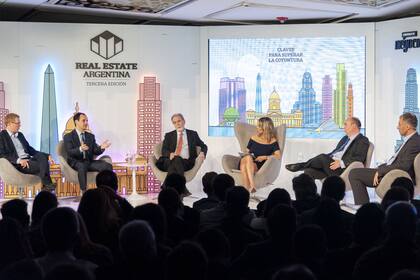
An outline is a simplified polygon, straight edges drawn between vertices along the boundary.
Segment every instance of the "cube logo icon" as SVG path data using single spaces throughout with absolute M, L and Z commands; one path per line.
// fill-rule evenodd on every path
M 122 52 L 123 50 L 123 40 L 109 31 L 105 31 L 90 40 L 90 47 L 91 51 L 102 57 L 107 60 Z

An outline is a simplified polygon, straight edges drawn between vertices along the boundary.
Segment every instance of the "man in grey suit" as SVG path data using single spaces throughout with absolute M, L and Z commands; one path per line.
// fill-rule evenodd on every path
M 385 163 L 380 165 L 376 168 L 358 168 L 349 172 L 349 179 L 353 192 L 355 204 L 358 205 L 364 204 L 369 202 L 369 198 L 366 187 L 377 187 L 381 179 L 391 170 L 398 169 L 405 171 L 409 174 L 413 181 L 415 180 L 414 167 L 414 159 L 420 151 L 420 137 L 416 131 L 417 123 L 418 121 L 416 116 L 411 113 L 405 113 L 400 116 L 397 128 L 404 141 L 402 144 L 392 157 Z

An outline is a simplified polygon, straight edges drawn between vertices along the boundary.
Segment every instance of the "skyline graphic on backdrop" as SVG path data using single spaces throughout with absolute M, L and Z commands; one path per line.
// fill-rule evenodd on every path
M 403 113 L 409 112 L 414 114 L 420 121 L 420 116 L 418 104 L 418 91 L 417 74 L 415 68 L 409 68 L 406 73 L 405 92 L 405 104 L 403 109 Z M 396 141 L 394 149 L 397 151 L 404 141 L 402 137 Z M 417 131 L 420 131 L 420 122 L 418 122 L 417 127 Z
M 55 76 L 52 68 L 49 63 L 44 73 L 43 100 L 42 111 L 41 134 L 40 147 L 40 151 L 51 155 L 54 161 L 58 162 L 58 158 L 56 152 L 56 148 L 59 142 L 58 131 L 57 107 L 56 102 Z
M 256 124 L 259 118 L 265 116 L 272 118 L 275 125 L 286 124 L 287 127 L 292 128 L 302 127 L 317 128 L 322 124 L 335 124 L 335 129 L 339 129 L 343 127 L 345 119 L 353 116 L 354 106 L 354 99 L 352 83 L 346 83 L 345 74 L 345 64 L 337 64 L 337 75 L 339 78 L 337 82 L 337 88 L 333 90 L 330 75 L 323 76 L 322 95 L 322 103 L 316 101 L 316 94 L 313 88 L 312 76 L 310 72 L 304 72 L 302 79 L 302 86 L 298 93 L 298 100 L 294 103 L 293 108 L 289 114 L 281 111 L 281 98 L 277 91 L 274 87 L 268 99 L 268 109 L 264 112 L 262 105 L 263 102 L 261 92 L 262 92 L 261 83 L 262 75 L 258 73 L 256 79 L 256 88 L 255 109 L 247 109 L 245 82 L 244 78 L 238 77 L 232 78 L 226 77 L 220 78 L 219 101 L 219 125 L 227 127 L 233 126 L 236 121 L 246 122 L 252 124 Z
M 341 138 L 344 133 L 342 128 L 347 117 L 354 116 L 360 118 L 364 128 L 365 119 L 365 37 L 338 37 L 336 38 L 295 38 L 273 39 L 211 39 L 209 45 L 209 136 L 233 136 L 233 126 L 236 121 L 256 124 L 259 117 L 267 116 L 271 117 L 275 125 L 286 124 L 288 137 L 297 138 Z
M 4 82 L 0 81 L 0 130 L 6 129 L 5 128 L 5 122 L 4 124 L 5 117 L 9 112 L 5 105 L 5 95 Z M 3 182 L 0 177 L 0 198 L 3 198 L 4 196 L 4 182 Z
M 139 88 L 139 98 L 137 101 L 137 154 L 143 155 L 146 159 L 153 154 L 154 145 L 161 141 L 162 115 L 161 108 L 162 110 L 162 102 L 160 98 L 160 83 L 156 83 L 156 77 L 152 76 L 144 77 L 143 83 L 140 83 Z M 147 188 L 148 192 L 159 192 L 161 184 L 154 175 L 150 166 L 148 164 L 147 169 Z

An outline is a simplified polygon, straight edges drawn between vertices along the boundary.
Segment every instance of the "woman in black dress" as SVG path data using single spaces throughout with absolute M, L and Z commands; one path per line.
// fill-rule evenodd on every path
M 280 159 L 281 155 L 279 146 L 276 138 L 274 134 L 274 128 L 273 121 L 268 117 L 263 117 L 258 120 L 257 130 L 257 134 L 252 136 L 248 143 L 247 148 L 247 154 L 241 158 L 240 164 L 240 168 L 242 175 L 243 183 L 244 187 L 248 189 L 251 193 L 256 192 L 254 179 L 254 175 L 263 165 L 267 159 L 271 156 L 275 157 L 276 159 Z

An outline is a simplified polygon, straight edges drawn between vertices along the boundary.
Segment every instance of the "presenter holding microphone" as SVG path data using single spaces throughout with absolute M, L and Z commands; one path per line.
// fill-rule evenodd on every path
M 67 155 L 67 163 L 78 172 L 78 179 L 82 192 L 86 192 L 87 180 L 87 171 L 95 171 L 112 170 L 112 166 L 111 164 L 101 160 L 94 160 L 94 157 L 103 153 L 111 144 L 108 140 L 104 141 L 101 145 L 97 145 L 94 134 L 88 132 L 88 119 L 86 114 L 79 112 L 72 117 L 76 128 L 72 131 L 63 137 L 65 147 Z

